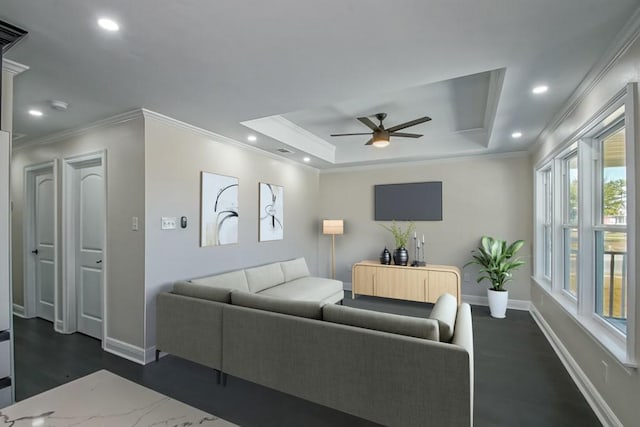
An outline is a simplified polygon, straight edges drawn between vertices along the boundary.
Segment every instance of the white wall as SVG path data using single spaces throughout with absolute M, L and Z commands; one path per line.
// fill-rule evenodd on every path
M 317 198 L 319 177 L 317 170 L 300 165 L 289 163 L 251 149 L 221 141 L 216 136 L 150 113 L 145 115 L 146 201 L 147 222 L 146 231 L 146 349 L 151 350 L 155 344 L 155 297 L 159 292 L 169 289 L 175 280 L 188 279 L 301 256 L 306 258 L 312 273 L 317 272 L 317 247 L 320 230 Z M 239 178 L 239 244 L 204 248 L 199 246 L 200 196 L 200 171 L 212 172 Z M 284 186 L 284 240 L 258 243 L 258 182 L 266 182 Z M 160 225 L 162 216 L 175 217 L 188 216 L 188 229 L 161 230 Z
M 489 235 L 508 240 L 524 239 L 527 243 L 520 254 L 528 263 L 514 274 L 514 280 L 508 287 L 511 299 L 530 300 L 530 258 L 532 238 L 532 179 L 528 154 L 519 153 L 515 155 L 442 160 L 375 167 L 356 168 L 322 173 L 320 180 L 320 214 L 323 219 L 345 219 L 345 234 L 336 238 L 336 277 L 346 282 L 351 282 L 351 264 L 364 259 L 377 259 L 385 246 L 392 252 L 395 244 L 391 233 L 380 227 L 374 220 L 374 185 L 426 181 L 443 181 L 443 221 L 415 222 L 418 235 L 426 234 L 426 263 L 462 266 L 470 259 L 470 252 L 477 246 L 482 235 Z M 486 296 L 486 284 L 480 286 L 475 283 L 475 269 L 469 266 L 465 271 L 470 282 L 463 282 L 463 295 Z M 319 250 L 321 273 L 328 276 L 330 269 L 330 236 L 323 236 Z
M 83 133 L 65 138 L 54 143 L 30 146 L 14 151 L 12 165 L 12 199 L 14 203 L 12 230 L 13 293 L 15 304 L 23 305 L 23 220 L 24 198 L 24 170 L 26 166 L 106 149 L 107 167 L 107 263 L 106 267 L 107 287 L 107 336 L 137 347 L 143 347 L 144 271 L 144 135 L 142 118 L 139 114 L 137 118 L 120 123 L 97 127 Z M 140 217 L 140 231 L 131 231 L 131 216 Z M 58 177 L 58 190 L 61 195 L 61 170 Z
M 544 292 L 537 284 L 532 283 L 532 302 L 547 322 L 601 396 L 624 425 L 637 425 L 638 402 L 640 402 L 640 377 L 636 369 L 626 370 L 593 338 L 587 333 L 557 304 L 550 298 L 546 298 L 547 303 L 541 304 L 541 298 Z M 562 122 L 558 128 L 553 130 L 539 141 L 533 152 L 533 161 L 534 165 L 547 156 L 566 141 L 622 89 L 627 83 L 640 81 L 640 40 L 636 39 L 624 54 L 620 56 L 599 82 L 588 92 L 577 106 Z M 636 316 L 635 329 L 636 354 L 640 354 L 640 326 Z M 640 293 L 636 293 L 636 299 L 628 302 L 629 306 L 635 306 L 636 313 L 640 314 Z M 608 382 L 604 382 L 603 361 L 609 365 Z M 634 252 L 636 265 L 640 265 L 640 251 L 637 244 Z M 636 178 L 636 200 L 640 201 L 639 185 L 640 181 Z M 640 161 L 636 158 L 636 177 L 640 176 Z M 640 235 L 636 229 L 636 241 L 640 242 Z M 636 156 L 640 153 L 636 139 Z

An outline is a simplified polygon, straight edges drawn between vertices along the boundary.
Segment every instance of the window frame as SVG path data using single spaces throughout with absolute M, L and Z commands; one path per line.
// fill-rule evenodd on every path
M 637 316 L 635 304 L 636 296 L 636 168 L 636 162 L 634 142 L 637 137 L 636 126 L 637 83 L 630 83 L 567 140 L 534 167 L 534 272 L 533 281 L 547 294 L 556 300 L 565 312 L 572 316 L 583 329 L 606 349 L 625 367 L 638 367 L 635 348 L 636 320 Z M 595 266 L 596 232 L 614 230 L 627 232 L 627 334 L 625 335 L 596 312 L 596 270 Z M 603 223 L 602 206 L 602 183 L 600 141 L 623 126 L 625 130 L 627 225 L 622 227 Z M 566 170 L 565 159 L 578 152 L 578 264 L 577 293 L 575 297 L 564 289 L 564 230 L 577 227 L 568 221 L 568 213 L 563 200 L 566 194 L 568 206 L 568 189 L 565 183 Z M 544 275 L 544 227 L 548 223 L 544 217 L 545 201 L 545 176 L 551 176 L 552 206 L 551 278 Z M 624 114 L 609 124 L 605 120 L 624 105 Z

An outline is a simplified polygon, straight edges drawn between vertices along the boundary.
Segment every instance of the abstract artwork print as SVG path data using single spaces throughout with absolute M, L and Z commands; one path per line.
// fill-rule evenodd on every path
M 272 184 L 260 183 L 259 186 L 259 242 L 266 241 L 283 240 L 283 225 L 284 204 L 283 199 L 284 187 Z
M 239 220 L 238 205 L 238 178 L 205 172 L 201 172 L 201 230 L 200 243 L 201 247 L 234 244 L 238 242 L 238 224 Z

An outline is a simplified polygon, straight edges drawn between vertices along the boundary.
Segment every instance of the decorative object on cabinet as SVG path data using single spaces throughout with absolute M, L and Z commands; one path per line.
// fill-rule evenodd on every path
M 472 253 L 473 260 L 467 263 L 463 268 L 469 265 L 475 264 L 481 267 L 478 273 L 477 283 L 481 283 L 484 279 L 490 281 L 491 286 L 488 290 L 489 305 L 492 317 L 497 318 L 504 318 L 506 311 L 508 299 L 508 292 L 504 287 L 508 281 L 512 280 L 512 271 L 525 264 L 525 261 L 515 258 L 516 253 L 521 249 L 524 244 L 524 240 L 517 240 L 510 245 L 504 240 L 497 239 L 484 235 L 481 239 L 481 244 Z
M 201 247 L 214 246 L 238 243 L 238 220 L 239 216 L 238 205 L 238 191 L 239 187 L 238 178 L 206 172 L 202 171 L 201 176 Z
M 386 265 L 390 265 L 391 261 L 391 254 L 386 247 L 385 247 L 380 257 L 380 263 Z
M 354 264 L 352 271 L 352 297 L 354 298 L 358 295 L 365 295 L 414 301 L 434 303 L 442 293 L 448 293 L 456 297 L 458 304 L 461 304 L 460 277 L 460 270 L 454 266 L 430 265 L 423 267 L 411 267 L 392 265 L 383 265 L 375 261 L 362 261 Z
M 424 258 L 425 237 L 423 233 L 422 237 L 422 241 L 421 242 L 418 240 L 417 233 L 414 232 L 414 254 L 415 258 L 411 265 L 411 266 L 415 267 L 420 266 L 426 266 L 425 256 Z
M 386 226 L 380 223 L 380 226 L 391 232 L 394 237 L 396 248 L 393 253 L 394 264 L 398 265 L 407 266 L 409 257 L 406 247 L 411 233 L 415 228 L 414 222 L 409 222 L 409 224 L 404 231 L 394 220 L 390 226 Z
M 332 279 L 335 279 L 335 236 L 344 234 L 344 220 L 323 220 L 323 234 L 332 236 L 331 264 Z
M 259 242 L 267 241 L 282 240 L 284 227 L 284 205 L 283 198 L 284 188 L 278 185 L 263 183 L 259 183 Z

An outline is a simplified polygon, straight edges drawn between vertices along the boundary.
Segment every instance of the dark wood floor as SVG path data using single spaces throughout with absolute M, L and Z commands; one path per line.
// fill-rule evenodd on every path
M 54 333 L 51 323 L 38 319 L 23 319 L 15 317 L 15 362 L 17 399 L 21 400 L 100 369 L 105 369 L 188 404 L 243 426 L 371 426 L 367 421 L 232 377 L 225 388 L 216 385 L 216 377 L 212 370 L 172 356 L 164 357 L 161 362 L 142 366 L 102 351 L 99 341 L 80 334 L 64 335 Z M 485 306 L 473 306 L 475 348 L 475 399 L 474 426 L 600 426 L 599 422 L 530 315 L 522 311 L 509 311 L 506 320 L 491 319 Z M 349 295 L 344 304 L 375 310 L 424 317 L 430 312 L 432 305 L 365 297 L 352 300 Z

